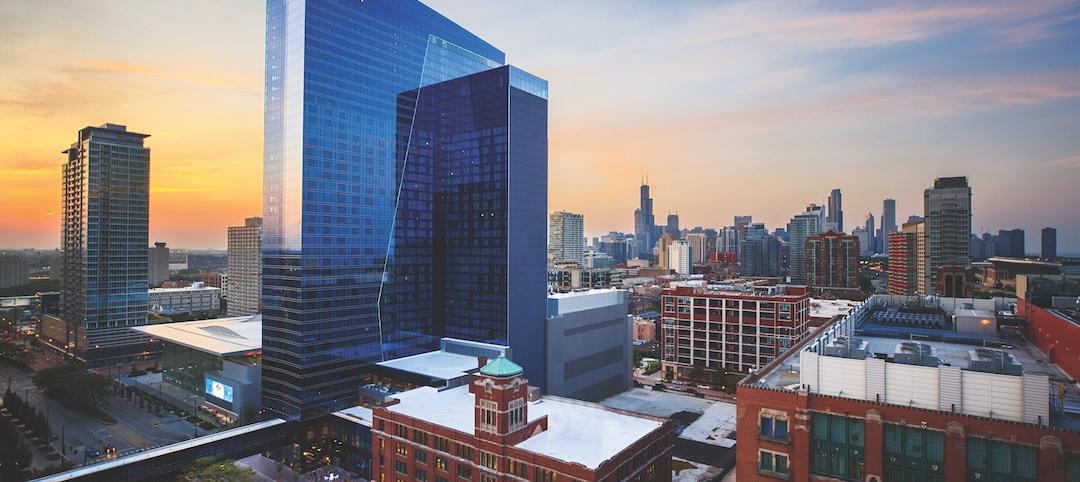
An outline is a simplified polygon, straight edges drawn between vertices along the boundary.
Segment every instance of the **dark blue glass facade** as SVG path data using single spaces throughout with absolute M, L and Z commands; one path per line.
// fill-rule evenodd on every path
M 453 285 L 469 294 L 452 298 L 450 278 L 479 270 L 506 281 L 511 248 L 505 248 L 497 267 L 483 265 L 497 260 L 494 249 L 478 254 L 468 250 L 466 261 L 453 261 L 465 238 L 477 234 L 487 248 L 500 234 L 492 224 L 456 226 L 459 220 L 485 209 L 506 221 L 512 202 L 497 203 L 492 192 L 483 207 L 474 203 L 482 193 L 450 189 L 446 176 L 459 176 L 451 164 L 484 163 L 489 182 L 502 175 L 504 198 L 513 190 L 514 148 L 490 158 L 475 153 L 444 163 L 437 154 L 415 162 L 409 155 L 423 158 L 422 148 L 453 145 L 427 122 L 416 123 L 415 111 L 429 108 L 428 93 L 449 92 L 447 81 L 489 71 L 499 73 L 509 85 L 512 70 L 502 66 L 504 54 L 415 0 L 268 0 L 267 7 L 264 193 L 263 344 L 263 407 L 271 415 L 298 419 L 348 405 L 356 399 L 361 368 L 369 363 L 436 348 L 438 337 L 455 333 L 476 340 L 507 340 L 513 282 L 470 283 L 478 278 L 462 278 Z M 546 203 L 546 99 L 528 93 L 534 104 L 533 133 L 543 132 L 542 150 L 521 162 L 540 163 L 538 207 L 539 242 L 543 244 Z M 512 141 L 513 92 L 504 86 L 502 103 L 473 105 L 480 117 L 501 118 L 502 145 Z M 539 248 L 538 318 L 531 322 L 539 330 L 544 310 L 544 247 Z M 524 74 L 518 84 L 546 90 L 546 82 Z M 447 312 L 468 316 L 485 316 L 484 320 L 452 323 Z M 513 244 L 510 224 L 500 233 L 504 244 Z M 475 134 L 493 145 L 495 136 L 485 131 Z M 479 263 L 456 271 L 446 265 Z M 473 327 L 469 331 L 451 330 L 451 326 Z

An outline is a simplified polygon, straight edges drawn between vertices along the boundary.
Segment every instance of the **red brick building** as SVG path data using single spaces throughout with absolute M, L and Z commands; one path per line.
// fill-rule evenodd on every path
M 810 298 L 805 287 L 780 286 L 759 286 L 747 291 L 684 287 L 663 290 L 661 298 L 662 316 L 661 349 L 663 374 L 675 379 L 689 379 L 702 374 L 707 380 L 710 374 L 722 368 L 732 372 L 746 373 L 755 368 L 764 366 L 804 337 L 809 329 L 809 312 Z
M 600 405 L 555 397 L 537 398 L 521 374 L 521 367 L 501 357 L 482 367 L 468 385 L 441 391 L 428 387 L 398 394 L 396 400 L 373 410 L 372 480 L 380 482 L 493 482 L 497 481 L 574 482 L 671 481 L 672 422 L 604 407 Z
M 916 233 L 908 232 L 892 232 L 888 238 L 888 293 L 895 295 L 913 295 L 917 289 L 917 272 Z
M 926 357 L 942 353 L 951 365 L 901 362 L 900 355 L 905 336 L 893 340 L 857 333 L 858 318 L 889 303 L 877 296 L 848 318 L 826 325 L 770 365 L 741 381 L 737 389 L 737 476 L 739 481 L 951 482 L 956 481 L 1064 482 L 1080 480 L 1080 416 L 1075 415 L 1076 388 L 1058 368 L 1027 357 L 1034 347 L 1012 346 L 996 349 L 1016 355 L 1023 367 L 1024 374 L 992 373 L 965 363 L 960 356 L 977 347 L 958 342 L 934 342 Z M 842 342 L 866 354 L 828 352 L 828 343 Z M 1080 347 L 1080 337 L 1057 330 L 1058 341 Z M 1052 393 L 1060 390 L 1064 396 L 1059 404 Z M 923 406 L 928 398 L 934 408 Z M 895 346 L 896 354 L 884 352 Z M 872 372 L 888 375 L 871 377 Z
M 827 288 L 859 289 L 859 267 L 860 245 L 857 237 L 833 231 L 829 231 L 824 233 L 808 236 L 806 240 L 805 270 L 807 282 L 810 287 Z

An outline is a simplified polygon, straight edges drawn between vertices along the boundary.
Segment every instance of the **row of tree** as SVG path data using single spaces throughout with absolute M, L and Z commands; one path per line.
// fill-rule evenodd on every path
M 75 365 L 61 365 L 44 369 L 34 374 L 32 379 L 35 386 L 44 391 L 46 395 L 69 407 L 89 413 L 95 414 L 100 411 L 100 407 L 107 397 L 110 384 L 109 378 L 91 373 Z
M 4 392 L 3 400 L 4 404 L 10 414 L 16 418 L 31 431 L 34 436 L 48 440 L 50 436 L 50 431 L 49 422 L 45 414 L 36 409 L 9 389 Z
M 31 466 L 33 459 L 32 447 L 21 440 L 18 429 L 9 417 L 0 416 L 0 480 L 7 481 L 24 480 L 28 470 Z
M 0 357 L 8 360 L 18 365 L 28 368 L 33 361 L 33 353 L 26 347 L 17 343 L 5 340 L 0 340 Z

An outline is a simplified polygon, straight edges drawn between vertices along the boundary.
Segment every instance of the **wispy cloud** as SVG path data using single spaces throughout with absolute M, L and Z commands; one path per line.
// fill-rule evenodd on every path
M 1080 169 L 1080 154 L 1054 159 L 1044 164 L 1051 167 L 1056 167 L 1068 169 Z
M 136 63 L 113 59 L 77 59 L 71 69 L 79 73 L 135 75 L 190 83 L 198 85 L 228 89 L 249 93 L 260 93 L 262 85 L 259 77 L 248 72 L 206 72 L 190 69 L 174 69 L 158 64 Z
M 870 47 L 921 41 L 980 25 L 1007 25 L 1059 11 L 1075 5 L 1065 1 L 1050 0 L 1022 2 L 1002 1 L 944 5 L 930 5 L 908 4 L 898 7 L 867 8 L 854 11 L 832 10 L 813 3 L 765 1 L 740 2 L 708 10 L 681 40 L 685 46 L 711 44 L 743 38 L 754 38 L 793 48 L 820 49 Z M 1045 38 L 1059 22 L 1040 20 L 1024 24 L 1008 38 Z

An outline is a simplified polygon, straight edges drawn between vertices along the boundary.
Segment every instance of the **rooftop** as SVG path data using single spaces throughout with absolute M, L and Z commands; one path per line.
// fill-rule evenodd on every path
M 848 314 L 853 308 L 862 302 L 847 300 L 831 300 L 815 299 L 811 298 L 809 316 L 812 318 L 820 318 L 831 319 L 835 317 Z
M 548 429 L 516 445 L 520 449 L 572 463 L 578 463 L 595 470 L 603 463 L 661 426 L 661 421 L 619 413 L 596 404 L 554 397 L 544 397 L 528 403 L 528 416 L 531 421 L 547 415 Z M 400 402 L 386 407 L 387 410 L 469 434 L 474 433 L 474 396 L 465 385 L 441 391 L 431 387 L 422 387 L 395 395 Z
M 200 282 L 196 284 L 188 287 L 172 288 L 152 288 L 148 290 L 150 294 L 183 292 L 204 291 L 220 291 L 220 288 L 202 285 Z
M 478 368 L 477 357 L 438 350 L 425 353 L 379 362 L 378 365 L 406 372 L 443 380 L 450 380 L 465 376 L 472 371 Z
M 509 377 L 521 374 L 523 371 L 522 367 L 511 361 L 503 355 L 494 360 L 490 361 L 479 370 L 481 374 L 494 377 Z
M 183 322 L 167 323 L 135 327 L 131 329 L 147 334 L 154 339 L 159 339 L 200 351 L 221 356 L 261 350 L 262 319 L 261 314 L 247 316 Z
M 854 308 L 849 316 L 825 325 L 802 345 L 781 356 L 775 363 L 747 380 L 767 387 L 784 390 L 797 390 L 805 381 L 802 376 L 803 352 L 816 353 L 819 359 L 885 359 L 887 363 L 931 367 L 954 367 L 969 372 L 996 373 L 1003 375 L 1044 376 L 1049 380 L 1049 388 L 1056 393 L 1058 385 L 1067 390 L 1064 405 L 1064 415 L 1058 416 L 1059 408 L 1054 408 L 1050 424 L 1080 430 L 1080 390 L 1058 366 L 1050 362 L 1040 350 L 1020 337 L 1003 330 L 1000 336 L 983 337 L 952 331 L 951 324 L 941 328 L 922 326 L 893 326 L 877 323 L 870 314 L 875 311 L 911 302 L 900 297 L 878 295 Z M 811 390 L 828 394 L 831 387 L 824 386 L 826 377 L 838 377 L 850 384 L 850 378 L 860 376 L 847 365 L 837 360 L 807 372 L 811 380 L 818 380 L 822 385 Z M 975 310 L 965 307 L 951 311 L 960 316 L 970 313 L 988 314 L 986 309 Z M 952 298 L 940 298 L 937 305 L 947 314 Z M 826 347 L 848 345 L 848 349 L 839 353 Z M 843 386 L 843 393 L 858 393 L 859 389 Z M 882 388 L 892 393 L 893 385 L 887 384 Z M 1007 298 L 992 302 L 1008 305 Z M 1049 398 L 1052 405 L 1057 403 L 1057 396 Z

